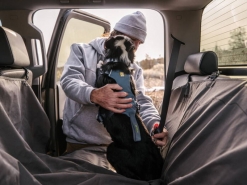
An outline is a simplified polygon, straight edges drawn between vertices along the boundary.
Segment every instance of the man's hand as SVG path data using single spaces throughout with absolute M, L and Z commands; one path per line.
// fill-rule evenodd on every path
M 130 98 L 123 98 L 129 95 L 125 92 L 115 92 L 114 90 L 120 91 L 121 89 L 122 91 L 122 87 L 117 84 L 108 84 L 98 89 L 94 89 L 91 93 L 91 94 L 90 98 L 93 103 L 100 105 L 100 106 L 112 111 L 112 112 L 117 113 L 122 113 L 126 110 L 125 109 L 132 107 L 132 103 L 131 105 L 132 99 Z
M 168 141 L 168 132 L 165 127 L 164 129 L 163 127 L 163 132 L 155 134 L 152 136 L 151 136 L 153 141 L 155 144 L 156 145 L 159 147 L 163 147 L 167 145 Z

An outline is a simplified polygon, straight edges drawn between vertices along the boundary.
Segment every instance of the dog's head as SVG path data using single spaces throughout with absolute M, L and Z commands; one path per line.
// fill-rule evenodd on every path
M 116 35 L 118 36 L 114 36 L 110 37 L 105 41 L 106 55 L 105 59 L 109 61 L 116 62 L 121 62 L 125 63 L 129 68 L 130 64 L 134 62 L 135 54 L 134 55 L 135 50 L 135 46 L 131 39 L 129 37 L 121 35 Z

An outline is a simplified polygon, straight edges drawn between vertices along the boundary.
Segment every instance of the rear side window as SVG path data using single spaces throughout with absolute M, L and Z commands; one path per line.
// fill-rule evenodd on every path
M 218 57 L 219 61 L 219 66 L 247 65 L 247 37 L 246 33 L 247 29 L 247 0 L 213 0 L 205 9 L 203 13 L 202 19 L 201 34 L 201 51 L 215 51 Z

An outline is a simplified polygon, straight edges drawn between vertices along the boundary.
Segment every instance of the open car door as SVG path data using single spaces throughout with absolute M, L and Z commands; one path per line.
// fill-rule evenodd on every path
M 63 71 L 63 67 L 66 62 L 70 52 L 70 46 L 74 43 L 88 43 L 97 37 L 101 37 L 109 35 L 110 30 L 110 24 L 109 22 L 98 17 L 82 11 L 80 10 L 68 9 L 64 9 L 60 11 L 53 33 L 49 47 L 48 52 L 48 71 L 45 75 L 42 82 L 42 95 L 44 99 L 45 104 L 44 105 L 45 110 L 50 120 L 51 124 L 51 142 L 49 148 L 51 155 L 56 156 L 61 155 L 65 151 L 66 145 L 65 137 L 62 132 L 63 114 L 63 110 L 66 96 L 61 88 L 60 83 L 60 78 Z

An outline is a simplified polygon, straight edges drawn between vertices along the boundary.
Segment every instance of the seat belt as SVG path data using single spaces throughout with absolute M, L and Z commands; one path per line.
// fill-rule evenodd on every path
M 185 43 L 177 39 L 171 34 L 171 36 L 174 40 L 173 46 L 169 63 L 167 75 L 165 86 L 164 94 L 163 99 L 161 114 L 161 118 L 160 123 L 158 127 L 154 128 L 154 134 L 162 132 L 165 124 L 170 98 L 173 83 L 176 67 L 177 62 L 180 48 L 181 44 L 185 45 Z

